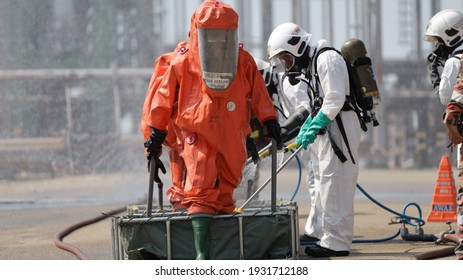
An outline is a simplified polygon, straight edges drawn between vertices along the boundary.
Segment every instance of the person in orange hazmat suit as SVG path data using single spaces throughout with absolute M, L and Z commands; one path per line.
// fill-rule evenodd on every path
M 183 160 L 179 153 L 179 146 L 176 135 L 171 127 L 172 125 L 170 122 L 166 131 L 172 131 L 167 134 L 164 144 L 167 148 L 169 157 L 172 182 L 172 185 L 168 188 L 166 193 L 170 203 L 172 204 L 174 210 L 178 210 L 184 208 L 181 204 L 181 202 L 184 197 L 183 191 L 185 174 L 185 168 Z M 188 42 L 182 41 L 177 46 L 173 52 L 166 53 L 157 58 L 154 64 L 154 69 L 144 103 L 141 121 L 141 129 L 145 141 L 149 140 L 152 130 L 152 129 L 147 123 L 151 110 L 153 97 L 159 86 L 163 76 L 165 73 L 173 57 L 185 53 L 188 48 Z M 164 168 L 162 162 L 158 159 L 157 164 L 160 168 Z M 145 149 L 145 153 L 149 156 L 149 153 Z M 150 158 L 148 158 L 148 165 L 150 162 Z
M 153 128 L 150 137 L 146 144 L 149 155 L 158 157 L 161 150 L 161 146 L 167 134 L 166 130 L 170 122 L 181 145 L 180 155 L 185 162 L 186 174 L 184 193 L 185 197 L 182 202 L 191 218 L 193 227 L 196 255 L 196 259 L 209 259 L 209 251 L 211 240 L 210 223 L 214 214 L 232 213 L 236 206 L 232 193 L 240 181 L 247 154 L 246 147 L 246 139 L 250 132 L 249 126 L 251 111 L 266 126 L 268 133 L 279 145 L 281 141 L 280 128 L 277 114 L 268 95 L 264 81 L 257 68 L 253 58 L 249 53 L 238 46 L 237 36 L 238 16 L 230 5 L 214 0 L 205 0 L 196 10 L 191 19 L 189 49 L 184 55 L 174 57 L 171 62 L 152 101 L 150 114 L 146 124 Z

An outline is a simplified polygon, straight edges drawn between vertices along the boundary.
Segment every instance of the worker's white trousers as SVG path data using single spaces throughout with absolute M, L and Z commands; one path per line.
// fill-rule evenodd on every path
M 307 151 L 301 150 L 303 151 L 300 151 L 298 156 L 301 163 L 301 168 L 305 168 L 306 172 L 306 177 L 305 181 L 308 193 L 309 193 L 309 204 L 311 205 L 312 201 L 315 199 L 314 180 L 314 175 L 313 168 L 311 162 L 311 156 L 310 151 L 311 150 Z M 310 150 L 310 145 L 309 148 Z
M 340 251 L 346 250 L 350 251 L 350 246 L 353 238 L 354 220 L 354 199 L 359 168 L 358 163 L 358 152 L 361 134 L 362 133 L 357 115 L 352 111 L 342 111 L 340 114 L 348 140 L 350 149 L 356 163 L 353 163 L 339 129 L 338 124 L 334 120 L 328 127 L 329 131 L 322 135 L 318 135 L 314 143 L 310 145 L 311 158 L 314 172 L 314 198 L 311 202 L 311 208 L 305 228 L 305 234 L 315 237 L 320 238 L 320 246 L 333 250 Z M 329 139 L 330 134 L 347 159 L 343 164 L 335 153 Z

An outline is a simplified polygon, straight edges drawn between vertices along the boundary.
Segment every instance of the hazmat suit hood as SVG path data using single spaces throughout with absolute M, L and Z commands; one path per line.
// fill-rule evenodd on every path
M 312 45 L 310 45 L 309 60 L 310 58 L 310 65 L 314 66 L 313 59 L 320 49 L 327 47 L 329 47 L 329 45 L 327 41 L 323 39 L 320 39 Z
M 236 72 L 238 60 L 238 40 L 237 36 L 238 16 L 231 6 L 216 0 L 205 0 L 196 10 L 191 19 L 190 33 L 190 55 L 194 65 L 198 69 L 203 85 L 214 91 L 221 91 L 227 89 L 234 79 Z

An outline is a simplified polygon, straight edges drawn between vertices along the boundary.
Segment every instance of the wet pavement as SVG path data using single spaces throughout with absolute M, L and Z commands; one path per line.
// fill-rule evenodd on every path
M 0 228 L 2 232 L 2 241 L 0 245 L 0 260 L 54 260 L 77 259 L 74 255 L 55 246 L 53 239 L 56 235 L 74 224 L 99 216 L 112 210 L 145 201 L 148 188 L 148 173 L 126 173 L 74 176 L 69 176 L 58 178 L 41 178 L 17 181 L 0 181 Z M 437 168 L 424 170 L 393 170 L 361 169 L 358 183 L 367 193 L 384 207 L 377 205 L 357 190 L 355 209 L 355 220 L 354 241 L 350 255 L 335 259 L 350 260 L 394 260 L 411 259 L 421 254 L 454 245 L 450 244 L 436 246 L 434 242 L 408 241 L 399 236 L 387 241 L 381 241 L 398 233 L 403 224 L 389 224 L 398 216 L 384 209 L 385 208 L 417 218 L 421 212 L 422 219 L 426 219 L 432 199 L 437 177 Z M 110 218 L 77 230 L 65 238 L 65 242 L 80 249 L 89 259 L 102 260 L 112 260 L 112 255 Z M 306 172 L 302 172 L 302 182 L 298 189 L 299 170 L 294 167 L 289 167 L 279 172 L 277 188 L 278 198 L 289 200 L 293 196 L 299 208 L 299 230 L 302 235 L 309 208 L 307 200 L 308 193 L 303 184 Z M 425 234 L 438 234 L 448 229 L 448 225 L 443 222 L 425 223 L 422 228 Z M 270 185 L 259 194 L 259 199 L 269 198 Z M 304 254 L 304 246 L 300 248 L 299 260 L 312 259 Z M 268 173 L 262 171 L 260 175 L 261 181 L 267 179 Z M 415 233 L 416 227 L 406 225 L 411 234 Z M 452 254 L 441 259 L 451 260 L 456 258 Z M 170 184 L 169 178 L 164 176 L 165 186 Z

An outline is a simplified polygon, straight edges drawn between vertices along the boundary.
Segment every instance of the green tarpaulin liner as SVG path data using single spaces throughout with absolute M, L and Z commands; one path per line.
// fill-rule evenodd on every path
M 297 230 L 297 206 L 293 203 L 288 207 L 278 207 L 277 211 L 271 211 L 267 208 L 245 210 L 243 214 L 214 216 L 211 224 L 212 240 L 209 258 L 218 260 L 261 259 L 294 259 L 296 254 L 298 237 Z M 117 224 L 119 232 L 119 244 L 128 259 L 158 259 L 191 260 L 195 259 L 195 255 L 192 226 L 189 216 L 185 214 L 177 215 L 173 212 L 154 215 L 150 218 L 140 218 L 127 216 L 118 219 Z

